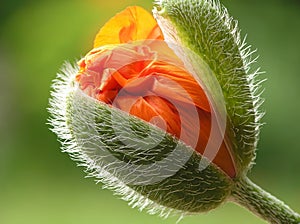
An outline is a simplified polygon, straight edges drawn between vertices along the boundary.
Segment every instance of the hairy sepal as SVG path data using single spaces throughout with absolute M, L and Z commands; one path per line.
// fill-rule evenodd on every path
M 131 205 L 140 209 L 145 209 L 152 214 L 157 213 L 165 217 L 171 214 L 183 215 L 208 211 L 215 208 L 227 199 L 231 191 L 233 184 L 232 180 L 217 167 L 213 164 L 208 164 L 204 170 L 198 169 L 202 157 L 191 148 L 175 138 L 156 127 L 137 118 L 99 102 L 83 93 L 73 81 L 77 71 L 71 65 L 67 65 L 62 74 L 55 80 L 49 110 L 51 114 L 50 124 L 53 126 L 53 130 L 61 140 L 63 151 L 68 153 L 80 165 L 85 167 L 89 177 L 94 177 L 105 184 L 105 187 L 112 189 Z M 144 139 L 150 137 L 159 144 L 149 148 Z M 133 133 L 130 137 L 128 132 Z
M 260 97 L 261 93 L 260 81 L 257 81 L 256 76 L 260 74 L 259 70 L 254 70 L 249 67 L 256 60 L 251 57 L 253 52 L 245 42 L 240 39 L 240 33 L 237 26 L 237 22 L 230 17 L 225 7 L 221 6 L 218 0 L 156 0 L 153 12 L 164 35 L 167 42 L 172 44 L 170 46 L 184 62 L 187 69 L 191 73 L 196 75 L 204 84 L 211 95 L 218 110 L 223 111 L 222 105 L 225 105 L 227 116 L 227 127 L 226 132 L 232 149 L 236 164 L 238 176 L 242 176 L 247 173 L 254 161 L 260 127 L 261 125 L 260 121 L 263 114 L 259 109 L 262 102 Z M 210 82 L 211 78 L 216 78 L 221 90 L 216 92 L 216 82 Z M 182 46 L 182 48 L 175 48 L 172 46 Z M 224 98 L 225 102 L 221 102 Z

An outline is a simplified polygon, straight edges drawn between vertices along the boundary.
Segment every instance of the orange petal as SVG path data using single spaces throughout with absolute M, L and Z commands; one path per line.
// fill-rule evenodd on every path
M 180 139 L 187 144 L 195 148 L 199 153 L 204 154 L 211 134 L 211 112 L 208 100 L 205 92 L 193 77 L 184 68 L 183 64 L 167 46 L 163 41 L 148 41 L 144 40 L 141 45 L 121 45 L 118 47 L 112 45 L 92 50 L 79 64 L 80 70 L 77 79 L 82 89 L 89 95 L 101 101 L 105 102 L 155 125 Z M 219 150 L 214 158 L 208 158 L 211 160 L 231 177 L 235 177 L 236 173 L 233 159 L 229 148 L 221 138 L 222 142 L 220 147 L 219 142 L 215 141 L 209 146 Z M 129 30 L 127 30 L 127 37 L 131 35 Z M 192 112 L 196 107 L 196 113 Z M 123 30 L 119 31 L 125 35 Z M 200 125 L 196 123 L 199 119 Z M 127 29 L 134 29 L 132 26 Z
M 135 41 L 149 39 L 158 39 L 163 40 L 163 36 L 161 31 L 158 26 L 156 21 L 151 14 L 142 8 L 137 6 L 133 6 L 127 8 L 123 11 L 108 21 L 100 30 L 96 36 L 94 43 L 94 48 L 96 48 L 104 45 L 113 44 L 127 43 L 131 41 Z
M 164 95 L 183 102 L 191 104 L 195 104 L 198 107 L 206 111 L 210 112 L 210 106 L 205 92 L 194 78 L 187 72 L 181 69 L 176 66 L 168 64 L 161 62 L 157 63 L 155 62 L 150 69 L 146 71 L 149 75 L 155 75 L 157 78 L 154 86 L 152 91 L 160 95 Z
M 171 103 L 164 99 L 158 96 L 146 96 L 144 97 L 140 97 L 133 105 L 130 109 L 130 114 L 138 117 L 148 122 L 150 122 L 158 127 L 179 138 L 180 137 L 181 123 L 176 109 Z

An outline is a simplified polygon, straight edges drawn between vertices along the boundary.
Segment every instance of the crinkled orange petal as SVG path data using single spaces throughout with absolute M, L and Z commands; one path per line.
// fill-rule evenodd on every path
M 96 48 L 104 45 L 113 44 L 127 43 L 133 41 L 143 40 L 150 39 L 158 39 L 163 40 L 163 36 L 161 31 L 156 21 L 151 14 L 142 8 L 137 6 L 133 6 L 127 8 L 123 11 L 115 16 L 106 23 L 100 30 L 96 36 L 94 43 L 94 48 Z
M 130 7 L 113 18 L 100 30 L 95 41 L 95 48 L 106 44 L 119 44 L 140 40 L 142 41 L 134 44 L 114 46 L 110 45 L 92 50 L 86 57 L 79 62 L 80 70 L 76 78 L 80 85 L 81 89 L 94 98 L 118 108 L 155 125 L 175 136 L 187 144 L 195 148 L 199 153 L 204 154 L 211 134 L 211 110 L 207 95 L 192 75 L 185 70 L 183 62 L 177 57 L 164 41 L 147 41 L 147 39 L 163 39 L 161 32 L 152 16 L 140 7 Z M 216 143 L 209 147 L 219 147 L 217 155 L 211 160 L 231 177 L 235 177 L 236 173 L 234 163 L 230 150 L 223 140 L 221 146 Z M 195 122 L 199 120 L 200 126 Z M 196 113 L 192 112 L 196 107 Z
M 175 54 L 171 52 L 169 48 L 164 48 L 168 45 L 160 41 L 155 48 L 164 49 L 163 53 L 160 53 L 158 57 L 164 60 L 156 61 L 154 53 L 150 49 L 141 47 L 137 53 L 134 46 L 118 47 L 113 50 L 94 50 L 90 53 L 80 62 L 80 66 L 83 73 L 87 69 L 90 71 L 99 73 L 93 76 L 98 76 L 96 86 L 100 86 L 99 81 L 102 81 L 102 86 L 107 82 L 103 83 L 103 75 L 100 71 L 105 68 L 113 68 L 118 70 L 116 72 L 111 74 L 122 88 L 123 87 L 132 80 L 139 78 L 146 81 L 148 76 L 156 77 L 156 82 L 152 86 L 143 84 L 143 88 L 148 87 L 153 87 L 153 93 L 155 93 L 171 97 L 176 100 L 182 101 L 188 103 L 194 104 L 205 111 L 210 111 L 210 106 L 205 92 L 199 85 L 195 78 L 182 68 L 181 62 Z M 126 86 L 134 89 L 131 91 L 138 91 L 139 88 L 136 85 Z M 84 79 L 85 75 L 79 74 L 83 77 L 80 79 Z M 185 89 L 185 93 L 181 91 Z M 173 91 L 169 92 L 171 88 Z
M 149 75 L 157 75 L 157 81 L 153 87 L 153 92 L 155 93 L 164 94 L 177 100 L 187 103 L 195 104 L 198 107 L 206 111 L 210 112 L 210 106 L 208 101 L 207 96 L 203 89 L 199 86 L 198 82 L 188 72 L 181 69 L 176 66 L 171 64 L 167 64 L 163 62 L 155 62 L 151 67 L 151 68 L 146 71 Z
M 181 127 L 180 123 L 180 119 L 176 110 L 172 104 L 164 99 L 158 96 L 146 96 L 144 97 L 140 97 L 133 105 L 130 109 L 130 114 L 138 117 L 148 122 L 150 122 L 159 127 L 163 129 L 169 133 L 179 138 Z

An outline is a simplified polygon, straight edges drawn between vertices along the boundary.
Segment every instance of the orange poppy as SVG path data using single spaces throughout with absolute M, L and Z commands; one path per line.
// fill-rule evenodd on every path
M 124 111 L 128 112 L 132 115 L 151 123 L 163 129 L 192 147 L 198 152 L 203 154 L 211 132 L 211 110 L 207 95 L 192 75 L 185 70 L 183 63 L 168 46 L 164 40 L 163 35 L 157 23 L 150 13 L 139 7 L 134 6 L 126 9 L 107 22 L 97 35 L 94 42 L 94 49 L 90 52 L 79 62 L 80 70 L 76 77 L 81 89 L 90 96 Z M 229 176 L 233 178 L 236 174 L 233 158 L 229 147 L 223 141 L 216 155 L 212 162 L 220 168 Z M 199 125 L 195 125 L 195 121 L 199 121 Z

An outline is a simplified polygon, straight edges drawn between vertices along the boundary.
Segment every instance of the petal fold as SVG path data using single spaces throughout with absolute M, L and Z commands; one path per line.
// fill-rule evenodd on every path
M 152 39 L 163 40 L 163 36 L 161 31 L 152 15 L 144 9 L 140 7 L 136 6 L 132 6 L 127 8 L 108 21 L 100 30 L 96 36 L 94 43 L 94 48 L 106 45 L 113 44 L 129 43 L 129 42 L 141 40 Z

